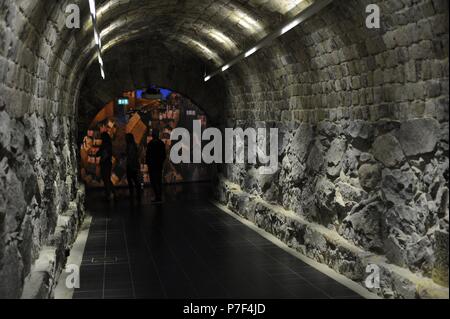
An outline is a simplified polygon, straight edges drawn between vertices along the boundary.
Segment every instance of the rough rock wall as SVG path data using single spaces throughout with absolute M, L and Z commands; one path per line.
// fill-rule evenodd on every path
M 0 1 L 0 298 L 20 298 L 49 297 L 53 286 L 65 262 L 66 252 L 73 240 L 83 215 L 83 190 L 78 184 L 75 142 L 76 126 L 73 116 L 73 90 L 66 89 L 68 77 L 66 59 L 58 49 L 59 42 L 55 40 L 58 27 L 63 28 L 65 20 L 57 20 L 59 1 Z M 57 12 L 53 18 L 49 14 Z
M 363 282 L 365 269 L 355 264 L 353 255 L 338 254 L 330 247 L 322 249 L 317 247 L 322 240 L 309 238 L 305 230 L 280 221 L 276 215 L 256 206 L 254 202 L 260 199 L 269 204 L 278 205 L 310 222 L 323 226 L 370 254 L 385 256 L 388 263 L 407 268 L 413 273 L 419 273 L 441 285 L 448 286 L 448 142 L 448 123 L 440 123 L 433 119 L 416 119 L 402 122 L 390 120 L 373 122 L 344 120 L 340 122 L 322 121 L 316 125 L 301 123 L 271 123 L 269 127 L 278 127 L 280 131 L 280 170 L 274 175 L 261 175 L 257 167 L 241 165 L 228 165 L 223 175 L 233 183 L 239 185 L 244 194 L 237 197 L 231 194 L 223 181 L 219 185 L 218 199 L 239 214 L 246 216 L 252 211 L 255 216 L 250 217 L 262 227 L 308 255 L 322 262 L 328 263 L 342 273 Z M 384 296 L 395 294 L 387 288 L 380 293 Z M 246 127 L 246 123 L 239 123 L 240 127 Z
M 18 118 L 12 118 L 3 109 L 0 113 L 0 190 L 0 257 L 0 298 L 17 298 L 22 296 L 24 283 L 32 277 L 33 265 L 40 256 L 41 251 L 54 248 L 54 260 L 48 269 L 38 270 L 49 274 L 43 283 L 51 288 L 66 258 L 66 251 L 70 246 L 82 218 L 83 190 L 79 187 L 77 177 L 77 165 L 70 119 L 60 117 L 48 120 L 38 117 L 35 113 Z M 30 287 L 25 293 L 33 295 L 29 290 L 38 287 Z M 45 292 L 38 296 L 45 297 Z M 75 219 L 69 222 L 67 218 Z
M 368 31 L 365 27 L 365 1 L 335 1 L 331 6 L 263 52 L 248 60 L 240 68 L 248 80 L 240 72 L 231 73 L 229 93 L 232 102 L 228 105 L 229 127 L 277 127 L 280 131 L 280 171 L 271 177 L 258 175 L 258 167 L 230 165 L 224 169 L 225 178 L 238 185 L 247 194 L 282 207 L 310 221 L 335 231 L 342 237 L 367 252 L 385 256 L 388 262 L 433 279 L 437 283 L 448 287 L 448 143 L 448 2 L 428 0 L 407 2 L 393 1 L 375 1 L 382 8 L 382 28 Z M 221 182 L 219 196 L 222 201 L 239 213 L 252 205 L 243 199 L 236 204 Z M 272 232 L 285 234 L 290 226 L 274 220 L 272 227 L 265 227 Z M 292 237 L 305 246 L 305 234 L 294 229 L 285 241 L 292 242 Z M 327 263 L 327 255 L 309 253 L 316 259 Z M 342 264 L 346 262 L 345 254 L 340 257 Z

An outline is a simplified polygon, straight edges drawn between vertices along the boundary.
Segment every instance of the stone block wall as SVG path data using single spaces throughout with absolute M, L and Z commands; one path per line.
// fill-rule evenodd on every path
M 83 217 L 84 189 L 79 185 L 77 176 L 76 125 L 74 118 L 74 91 L 68 89 L 69 80 L 67 57 L 59 50 L 63 45 L 56 40 L 56 36 L 64 26 L 64 20 L 57 18 L 62 9 L 57 1 L 34 1 L 0 1 L 0 298 L 47 298 L 51 296 L 53 287 L 65 263 L 68 251 L 73 241 Z M 64 49 L 71 50 L 67 42 Z
M 326 9 L 278 41 L 265 51 L 256 54 L 229 74 L 229 103 L 226 107 L 228 127 L 277 127 L 279 131 L 279 171 L 271 176 L 259 175 L 258 166 L 244 165 L 228 165 L 223 168 L 224 179 L 219 184 L 218 198 L 235 211 L 244 216 L 253 209 L 252 202 L 256 200 L 287 210 L 315 225 L 320 225 L 334 232 L 336 236 L 367 253 L 385 258 L 387 263 L 407 270 L 418 277 L 429 278 L 443 287 L 448 287 L 448 205 L 449 197 L 448 180 L 449 158 L 448 110 L 449 106 L 448 81 L 448 1 L 413 1 L 335 1 Z M 320 250 L 309 245 L 304 231 L 274 217 L 270 226 L 264 227 L 290 244 L 347 275 L 345 264 L 357 273 L 358 268 L 347 254 L 340 254 L 339 267 L 330 256 L 334 249 L 327 246 L 328 253 L 313 253 Z M 365 27 L 365 5 L 373 2 L 381 6 L 381 29 L 370 30 Z M 380 294 L 384 296 L 417 297 L 415 288 L 407 295 L 397 286 L 388 285 Z M 230 182 L 246 195 L 238 201 L 224 185 Z M 264 217 L 264 211 L 254 210 L 254 220 Z

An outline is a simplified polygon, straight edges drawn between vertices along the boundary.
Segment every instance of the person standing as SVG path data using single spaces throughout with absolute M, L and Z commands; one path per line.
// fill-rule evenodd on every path
M 133 198 L 135 189 L 139 201 L 141 198 L 141 185 L 139 177 L 139 172 L 140 168 L 139 159 L 138 148 L 135 141 L 133 134 L 126 134 L 127 152 L 127 166 L 126 164 L 127 172 L 127 178 L 129 189 L 130 194 L 130 198 Z
M 150 177 L 152 186 L 154 190 L 155 196 L 153 203 L 162 203 L 162 176 L 163 170 L 166 157 L 166 150 L 164 142 L 160 138 L 158 130 L 152 130 L 152 139 L 148 145 L 146 155 L 146 160 L 149 170 Z
M 99 151 L 100 155 L 100 161 L 101 177 L 104 183 L 105 193 L 108 200 L 113 200 L 115 197 L 114 187 L 111 180 L 112 172 L 112 156 L 113 158 L 112 149 L 112 141 L 110 135 L 106 132 L 101 134 L 102 144 Z

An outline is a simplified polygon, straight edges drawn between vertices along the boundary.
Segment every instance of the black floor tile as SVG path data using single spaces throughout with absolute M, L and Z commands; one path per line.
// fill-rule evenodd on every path
M 73 296 L 73 299 L 103 299 L 103 291 L 101 290 L 91 290 L 89 291 L 76 291 Z
M 252 230 L 218 209 L 208 201 L 209 184 L 193 184 L 168 187 L 165 205 L 155 206 L 150 205 L 148 190 L 141 205 L 130 204 L 125 191 L 119 191 L 120 200 L 113 204 L 108 204 L 101 198 L 104 193 L 96 191 L 88 192 L 87 207 L 93 218 L 81 269 L 81 289 L 76 290 L 73 298 L 82 299 L 96 298 L 121 299 L 131 298 L 146 299 L 189 298 L 280 298 L 289 299 L 358 298 L 355 293 L 282 250 Z M 176 194 L 170 192 L 177 190 Z
M 134 299 L 135 297 L 133 290 L 129 289 L 108 289 L 104 291 L 104 298 L 107 299 Z
M 357 294 L 348 288 L 336 282 L 332 283 L 329 282 L 325 283 L 321 283 L 315 284 L 315 286 L 323 291 L 328 295 L 333 298 L 338 298 L 336 299 L 347 297 L 353 297 L 357 296 Z

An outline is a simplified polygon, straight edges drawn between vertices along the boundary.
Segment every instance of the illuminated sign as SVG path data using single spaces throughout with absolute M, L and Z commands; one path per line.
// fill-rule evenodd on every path
M 125 106 L 129 105 L 129 100 L 125 98 L 120 99 L 118 101 L 118 105 L 122 105 Z

